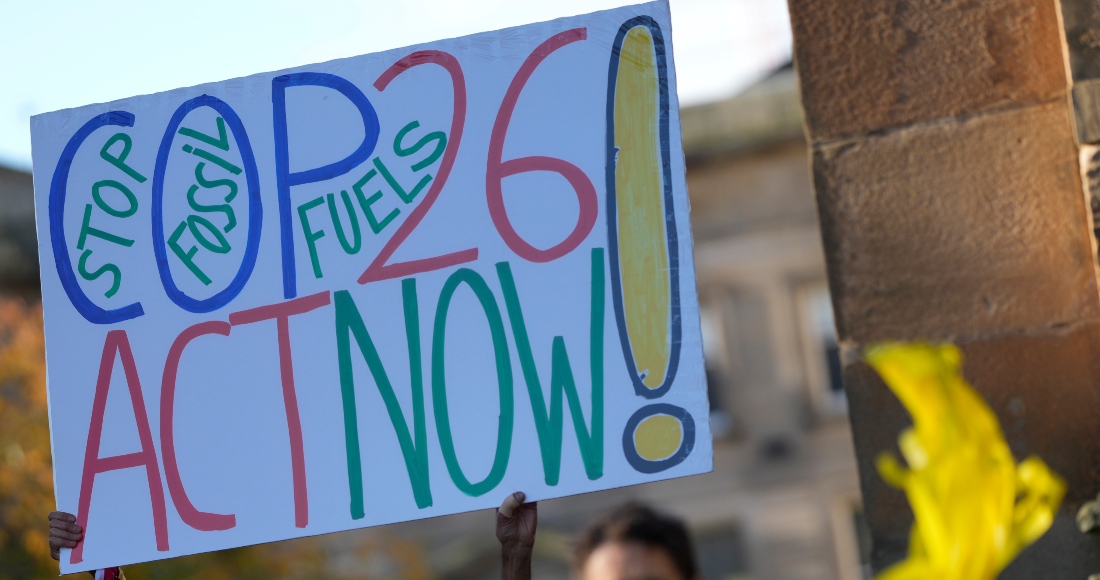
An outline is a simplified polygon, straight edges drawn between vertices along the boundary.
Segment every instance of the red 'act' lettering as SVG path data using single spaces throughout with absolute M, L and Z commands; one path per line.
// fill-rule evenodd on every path
M 112 330 L 106 335 L 94 398 L 79 497 L 77 523 L 83 529 L 86 539 L 88 533 L 87 524 L 95 476 L 104 472 L 144 466 L 148 480 L 157 551 L 167 551 L 169 547 L 165 502 L 159 467 L 150 429 L 134 357 L 126 332 L 122 330 Z M 141 448 L 139 452 L 104 458 L 99 457 L 106 403 L 111 380 L 116 351 L 121 360 L 136 422 Z M 70 564 L 81 563 L 84 540 L 71 551 Z
M 229 321 L 234 326 L 274 319 L 277 321 L 277 330 L 281 379 L 290 443 L 296 528 L 305 528 L 308 523 L 308 500 L 302 430 L 295 390 L 289 332 L 289 317 L 305 313 L 329 304 L 331 300 L 330 292 L 326 291 L 276 304 L 258 307 L 230 314 Z
M 230 335 L 231 326 L 229 323 L 218 321 L 211 321 L 197 324 L 185 329 L 174 341 L 169 351 L 163 371 L 160 415 L 161 441 L 166 480 L 170 494 L 182 520 L 193 528 L 203 531 L 227 530 L 236 526 L 236 520 L 233 514 L 226 515 L 203 512 L 195 508 L 187 495 L 180 476 L 175 454 L 173 425 L 174 417 L 174 400 L 177 374 L 181 357 L 186 346 L 197 337 L 210 334 Z

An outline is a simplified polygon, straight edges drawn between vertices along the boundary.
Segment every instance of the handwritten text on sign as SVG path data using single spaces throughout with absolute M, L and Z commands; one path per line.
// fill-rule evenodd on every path
M 61 559 L 69 572 L 496 506 L 503 495 L 521 488 L 536 500 L 705 472 L 712 461 L 666 3 L 658 2 L 34 117 L 33 138 L 56 490 L 59 508 L 76 513 L 87 539 Z

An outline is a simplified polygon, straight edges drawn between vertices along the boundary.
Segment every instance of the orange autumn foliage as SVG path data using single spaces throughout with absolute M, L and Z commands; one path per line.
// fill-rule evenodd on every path
M 0 579 L 56 576 L 57 566 L 50 558 L 46 537 L 47 522 L 46 515 L 54 506 L 45 381 L 44 346 L 41 307 L 29 307 L 19 300 L 0 300 L 0 563 Z

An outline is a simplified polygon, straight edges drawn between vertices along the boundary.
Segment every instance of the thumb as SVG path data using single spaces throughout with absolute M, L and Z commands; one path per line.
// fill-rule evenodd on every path
M 525 500 L 525 494 L 522 492 L 515 492 L 505 498 L 498 510 L 499 513 L 506 518 L 510 518 L 513 516 L 515 509 L 519 507 Z

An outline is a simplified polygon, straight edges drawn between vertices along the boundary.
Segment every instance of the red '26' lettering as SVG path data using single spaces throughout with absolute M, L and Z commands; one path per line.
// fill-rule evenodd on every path
M 597 193 L 591 181 L 581 169 L 565 160 L 544 156 L 532 156 L 503 161 L 502 154 L 505 139 L 516 104 L 524 87 L 537 67 L 553 52 L 566 45 L 587 38 L 587 29 L 577 28 L 554 35 L 534 49 L 521 66 L 507 89 L 493 126 L 487 158 L 486 181 L 487 204 L 493 223 L 507 245 L 519 256 L 533 262 L 549 262 L 565 255 L 577 248 L 593 229 L 598 213 Z M 453 166 L 461 140 L 466 110 L 466 93 L 464 76 L 459 63 L 452 55 L 441 51 L 419 51 L 401 59 L 384 72 L 375 83 L 375 89 L 383 91 L 395 77 L 415 66 L 430 63 L 442 66 L 451 76 L 454 92 L 454 110 L 450 134 L 437 177 L 422 201 L 402 224 L 359 278 L 359 284 L 414 275 L 476 260 L 478 255 L 477 247 L 439 256 L 391 264 L 385 263 L 418 225 L 438 198 Z M 549 249 L 541 250 L 526 242 L 511 225 L 503 200 L 502 181 L 505 177 L 533 171 L 547 171 L 561 174 L 575 191 L 579 205 L 579 215 L 573 231 L 562 241 Z
M 536 68 L 554 51 L 573 42 L 587 39 L 586 28 L 577 28 L 554 35 L 536 48 L 523 63 L 508 88 L 492 129 L 486 169 L 486 191 L 489 210 L 493 222 L 504 241 L 520 257 L 533 262 L 548 262 L 564 256 L 576 248 L 590 233 L 597 219 L 598 207 L 597 193 L 591 181 L 579 167 L 561 159 L 543 156 L 532 156 L 502 161 L 502 153 L 505 137 L 520 93 Z M 576 225 L 571 233 L 561 242 L 545 251 L 536 248 L 521 238 L 510 222 L 504 204 L 501 180 L 506 177 L 531 171 L 547 171 L 561 174 L 575 191 L 580 208 Z
M 466 110 L 466 92 L 464 76 L 459 62 L 450 54 L 440 51 L 429 50 L 415 52 L 395 63 L 380 76 L 374 85 L 377 90 L 383 91 L 395 77 L 415 66 L 431 63 L 442 66 L 451 76 L 454 94 L 453 117 L 447 145 L 436 177 L 422 201 L 410 214 L 359 278 L 358 283 L 363 283 L 410 276 L 416 274 L 440 269 L 477 260 L 478 250 L 473 248 L 434 257 L 408 261 L 389 265 L 385 263 L 418 225 L 438 198 L 454 163 L 462 136 Z

